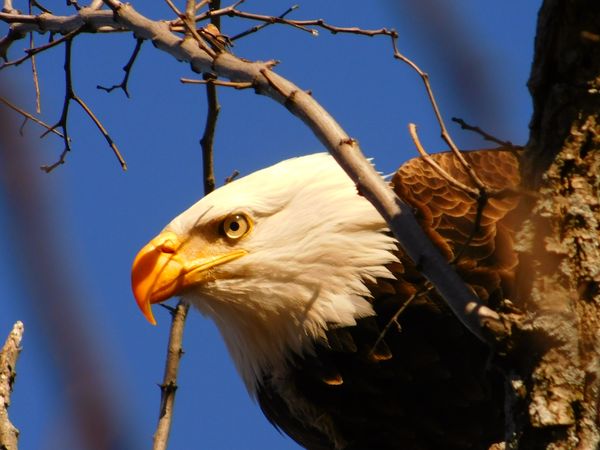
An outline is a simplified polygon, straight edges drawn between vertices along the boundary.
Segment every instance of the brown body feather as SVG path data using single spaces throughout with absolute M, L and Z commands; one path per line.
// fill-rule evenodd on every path
M 303 446 L 310 449 L 486 449 L 503 438 L 504 423 L 502 398 L 504 390 L 500 376 L 488 367 L 489 349 L 463 327 L 437 295 L 415 295 L 423 290 L 424 280 L 412 262 L 399 249 L 400 261 L 391 267 L 397 280 L 380 280 L 371 287 L 376 316 L 360 320 L 357 326 L 330 330 L 327 342 L 317 342 L 313 355 L 294 356 L 286 372 L 267 376 L 260 382 L 257 394 L 260 405 L 269 420 Z M 450 261 L 458 256 L 456 268 L 483 301 L 493 306 L 510 295 L 518 261 L 513 249 L 513 238 L 519 200 L 515 195 L 489 200 L 480 213 L 480 226 L 474 231 L 478 208 L 476 199 L 453 187 L 422 159 L 413 159 L 402 166 L 391 181 L 396 193 L 413 207 L 422 225 L 432 240 Z M 486 185 L 494 189 L 517 188 L 520 182 L 518 160 L 513 151 L 488 150 L 465 153 L 466 158 Z M 451 153 L 434 155 L 436 162 L 463 184 L 473 185 L 465 170 Z M 380 341 L 381 334 L 400 308 L 405 308 Z

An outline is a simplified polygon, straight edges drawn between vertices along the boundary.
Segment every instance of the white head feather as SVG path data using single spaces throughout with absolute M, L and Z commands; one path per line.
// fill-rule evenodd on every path
M 393 277 L 385 265 L 395 261 L 396 242 L 387 232 L 386 224 L 371 204 L 357 193 L 355 185 L 329 154 L 321 153 L 284 161 L 232 182 L 209 194 L 172 221 L 165 229 L 183 236 L 201 232 L 203 224 L 213 223 L 231 214 L 243 213 L 250 217 L 254 225 L 250 233 L 235 244 L 249 253 L 245 256 L 214 268 L 213 280 L 200 284 L 185 293 L 183 297 L 216 322 L 240 373 L 251 394 L 264 374 L 282 367 L 293 353 L 311 352 L 314 340 L 324 339 L 327 328 L 355 325 L 356 319 L 374 314 L 364 280 Z

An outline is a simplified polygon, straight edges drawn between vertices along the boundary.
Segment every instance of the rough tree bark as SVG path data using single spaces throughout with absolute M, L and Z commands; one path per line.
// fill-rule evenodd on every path
M 16 376 L 16 365 L 17 359 L 21 350 L 21 343 L 24 330 L 23 322 L 18 321 L 14 325 L 4 345 L 0 350 L 0 449 L 5 450 L 18 450 L 18 443 L 19 431 L 11 422 L 9 418 L 8 411 L 11 402 L 10 398 L 15 380 Z
M 595 449 L 600 447 L 599 411 L 600 389 L 600 122 L 600 2 L 583 0 L 545 0 L 539 14 L 534 59 L 529 84 L 534 107 L 524 167 L 524 178 L 540 196 L 531 202 L 531 215 L 520 232 L 519 247 L 522 258 L 517 306 L 526 312 L 524 320 L 514 329 L 509 374 L 509 410 L 507 428 L 507 448 Z

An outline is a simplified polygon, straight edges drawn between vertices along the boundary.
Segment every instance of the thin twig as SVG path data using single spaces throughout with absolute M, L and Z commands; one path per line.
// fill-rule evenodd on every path
M 67 6 L 73 6 L 77 11 L 81 10 L 82 7 L 79 5 L 78 0 L 66 0 Z
M 230 38 L 231 41 L 234 41 L 259 31 L 264 28 L 268 26 L 273 24 L 275 22 L 266 22 L 259 25 L 253 27 Z M 287 15 L 299 8 L 298 4 L 290 6 L 287 10 L 277 17 L 280 19 L 284 19 Z
M 466 193 L 476 199 L 477 204 L 476 215 L 473 226 L 466 240 L 461 244 L 459 249 L 455 254 L 454 258 L 449 263 L 455 265 L 464 253 L 479 230 L 481 222 L 482 215 L 489 198 L 486 191 L 479 191 L 461 182 L 447 172 L 426 152 L 419 139 L 416 129 L 416 125 L 411 123 L 409 126 L 409 132 L 418 151 L 424 161 L 429 165 L 443 178 L 452 186 Z
M 475 132 L 481 136 L 487 141 L 493 142 L 505 147 L 520 149 L 523 147 L 516 146 L 509 141 L 505 141 L 498 138 L 486 132 L 479 127 L 468 124 L 462 119 L 456 117 L 452 117 L 451 120 L 456 123 L 460 125 L 461 129 Z
M 216 85 L 215 86 L 216 76 L 211 73 L 205 73 L 203 76 L 203 81 L 207 82 L 206 88 L 208 112 L 207 113 L 203 135 L 200 141 L 203 158 L 203 170 L 204 190 L 205 196 L 215 189 L 214 162 L 214 142 L 217 122 L 219 114 L 221 108 L 218 99 Z M 210 23 L 215 30 L 220 33 L 221 21 L 219 16 L 215 16 L 210 18 Z M 219 9 L 221 4 L 220 0 L 212 0 L 210 6 L 210 10 Z M 214 49 L 219 51 L 219 44 L 214 40 L 212 40 Z M 195 23 L 191 14 L 188 18 L 192 24 Z M 190 9 L 190 13 L 195 12 Z
M 233 170 L 233 171 L 229 176 L 225 178 L 224 183 L 224 184 L 228 184 L 235 180 L 239 175 L 241 173 L 237 170 Z
M 43 137 L 53 130 L 60 127 L 62 130 L 64 147 L 57 161 L 49 165 L 44 165 L 40 168 L 48 174 L 60 165 L 64 164 L 67 155 L 71 150 L 70 138 L 68 132 L 68 116 L 71 98 L 73 94 L 72 89 L 71 70 L 71 66 L 70 62 L 71 58 L 71 39 L 67 39 L 65 47 L 65 60 L 64 64 L 65 78 L 65 95 L 60 118 L 51 128 L 41 135 Z
M 160 413 L 157 427 L 153 441 L 153 450 L 166 450 L 172 421 L 175 396 L 177 388 L 177 377 L 180 359 L 183 354 L 183 333 L 185 321 L 189 309 L 189 305 L 180 301 L 172 314 L 172 321 L 169 338 L 165 370 L 162 384 L 160 385 L 161 393 Z
M 24 327 L 22 322 L 17 321 L 14 325 L 12 330 L 0 352 L 0 448 L 7 450 L 17 450 L 19 431 L 11 422 L 9 418 L 8 411 L 11 402 L 10 398 L 16 376 L 16 365 L 17 359 L 21 350 L 21 343 Z
M 456 188 L 475 198 L 480 205 L 481 211 L 486 206 L 487 202 L 490 198 L 503 198 L 509 196 L 520 196 L 525 195 L 535 197 L 538 195 L 533 192 L 527 191 L 519 187 L 516 188 L 508 187 L 500 189 L 493 189 L 487 186 L 484 190 L 479 190 L 469 186 L 461 182 L 446 172 L 426 151 L 419 140 L 416 130 L 416 125 L 411 123 L 409 126 L 409 132 L 417 150 L 425 162 L 429 165 L 443 178 L 451 185 Z M 511 148 L 514 152 L 518 152 L 522 148 L 515 146 Z
M 90 8 L 82 8 L 74 14 L 67 16 L 53 15 L 52 12 L 33 0 L 31 5 L 40 8 L 44 13 L 38 15 L 0 12 L 0 21 L 11 25 L 7 34 L 0 39 L 0 57 L 7 61 L 7 53 L 13 43 L 26 37 L 29 32 L 36 32 L 42 34 L 49 32 L 52 39 L 55 34 L 62 34 L 62 40 L 72 37 L 67 35 L 77 29 L 81 32 L 92 33 L 121 32 L 128 31 L 116 21 L 112 12 L 107 10 Z M 63 41 L 60 40 L 49 47 L 41 47 L 39 51 L 43 51 Z M 11 64 L 20 63 L 29 58 L 25 57 L 21 60 L 15 61 Z
M 220 80 L 211 78 L 202 80 L 185 78 L 180 78 L 180 82 L 187 84 L 195 84 L 210 85 L 228 87 L 234 88 L 240 90 L 254 87 L 252 82 L 233 82 Z
M 83 100 L 77 95 L 73 94 L 73 100 L 77 102 L 84 110 L 92 120 L 99 130 L 113 151 L 114 154 L 117 159 L 123 170 L 127 170 L 127 165 L 118 148 L 116 144 L 103 125 Z
M 58 160 L 53 164 L 41 166 L 41 169 L 48 173 L 60 165 L 64 164 L 66 156 L 71 150 L 70 141 L 68 131 L 68 116 L 71 99 L 79 104 L 95 124 L 115 154 L 123 170 L 127 169 L 126 164 L 116 144 L 99 120 L 83 100 L 74 92 L 71 70 L 72 38 L 66 41 L 65 50 L 65 61 L 64 65 L 65 77 L 65 97 L 62 112 L 58 122 L 42 135 L 42 137 L 57 128 L 62 128 L 63 132 L 63 141 L 65 146 Z
M 409 305 L 413 301 L 420 296 L 428 294 L 434 289 L 432 285 L 427 281 L 423 286 L 420 287 L 418 291 L 412 294 L 398 309 L 390 319 L 379 335 L 377 339 L 373 345 L 369 353 L 372 356 L 378 346 L 385 337 L 393 325 L 400 327 L 398 320 L 399 317 Z
M 179 10 L 171 0 L 165 0 L 166 3 L 177 16 L 181 18 L 182 14 Z
M 216 54 L 211 48 L 207 46 L 205 41 L 199 34 L 195 26 L 195 19 L 192 17 L 195 12 L 195 8 L 192 8 L 191 4 L 195 2 L 191 0 L 186 0 L 186 14 L 182 14 L 177 7 L 173 4 L 171 0 L 164 0 L 178 17 L 177 22 L 183 24 L 186 36 L 191 37 L 196 40 L 201 49 L 214 58 Z M 190 14 L 188 18 L 188 13 Z
M 465 241 L 461 243 L 453 258 L 448 262 L 453 265 L 457 264 L 464 253 L 469 247 L 471 243 L 475 236 L 480 230 L 481 221 L 484 209 L 488 202 L 488 198 L 485 196 L 481 196 L 477 198 L 477 205 L 475 219 L 471 230 Z
M 26 55 L 19 59 L 12 61 L 8 61 L 0 65 L 0 71 L 6 67 L 11 66 L 17 66 L 39 53 L 47 50 L 60 44 L 64 42 L 68 42 L 81 31 L 81 28 L 76 28 L 58 39 L 50 41 L 49 43 L 35 48 L 26 50 Z
M 425 162 L 429 165 L 443 178 L 451 185 L 456 188 L 463 191 L 473 197 L 478 198 L 480 194 L 478 190 L 466 185 L 450 175 L 426 152 L 419 139 L 416 129 L 416 125 L 412 123 L 408 124 L 409 132 L 417 150 Z
M 33 15 L 28 15 L 20 14 L 14 11 L 12 12 L 3 12 L 3 10 L 0 14 L 0 18 L 3 22 L 12 24 L 19 23 L 24 23 L 35 24 L 39 20 L 39 16 Z
M 195 0 L 186 0 L 185 16 L 185 20 L 193 26 L 194 26 L 195 22 L 196 4 Z
M 31 5 L 36 7 L 37 8 L 41 11 L 48 14 L 52 14 L 52 11 L 46 8 L 37 1 L 35 0 L 31 0 Z M 100 0 L 98 1 L 102 2 L 102 0 Z
M 93 0 L 88 6 L 88 8 L 92 9 L 99 10 L 103 7 L 104 3 L 103 0 Z
M 401 60 L 412 68 L 421 78 L 423 82 L 429 99 L 440 128 L 442 139 L 446 142 L 450 149 L 456 156 L 459 161 L 464 167 L 475 185 L 479 191 L 485 191 L 486 187 L 469 163 L 466 160 L 454 142 L 448 132 L 435 97 L 430 83 L 429 76 L 426 72 L 422 71 L 417 64 L 399 52 L 397 45 L 397 37 L 391 36 L 394 54 L 394 58 Z
M 214 9 L 196 16 L 196 22 L 219 16 L 227 16 L 243 18 L 256 21 L 263 22 L 267 24 L 280 24 L 289 26 L 309 33 L 313 35 L 317 35 L 318 31 L 312 27 L 316 27 L 324 29 L 334 34 L 342 33 L 369 36 L 383 35 L 393 37 L 397 37 L 397 33 L 393 30 L 389 30 L 385 28 L 371 30 L 367 30 L 356 27 L 340 27 L 329 24 L 322 19 L 300 20 L 291 20 L 283 18 L 287 12 L 280 16 L 274 16 L 251 13 L 238 10 L 237 7 L 241 2 L 238 1 L 233 5 L 216 10 Z M 181 19 L 170 22 L 171 29 L 175 29 L 182 25 Z
M 13 8 L 12 1 L 13 0 L 4 0 L 3 5 L 2 11 L 4 12 L 11 13 L 18 13 L 18 11 L 17 10 Z
M 31 62 L 32 74 L 34 86 L 36 97 L 36 113 L 41 114 L 41 97 L 39 85 L 39 81 L 37 68 L 35 56 L 31 56 Z M 35 47 L 34 42 L 34 37 L 33 33 L 29 33 L 30 37 L 29 47 L 31 51 Z M 28 5 L 28 11 L 30 15 L 32 12 L 32 2 L 33 1 L 29 0 Z
M 130 95 L 128 89 L 128 83 L 132 68 L 139 53 L 141 49 L 144 40 L 137 37 L 136 41 L 136 45 L 130 58 L 126 64 L 122 69 L 125 73 L 123 80 L 118 84 L 108 87 L 97 85 L 97 89 L 103 90 L 109 93 L 115 89 L 120 88 L 129 99 Z
M 196 4 L 195 9 L 196 12 L 212 1 L 210 0 L 202 0 Z
M 210 74 L 205 74 L 205 81 L 207 81 L 206 89 L 208 108 L 205 124 L 204 132 L 200 142 L 202 150 L 204 190 L 205 195 L 211 192 L 215 189 L 214 165 L 214 140 L 217 121 L 220 110 L 220 105 L 218 101 L 217 92 L 215 84 L 209 82 L 214 75 Z
M 0 96 L 0 101 L 7 106 L 25 117 L 26 119 L 31 120 L 43 127 L 49 132 L 51 132 L 63 138 L 63 134 L 57 130 L 34 116 L 10 102 L 6 99 Z

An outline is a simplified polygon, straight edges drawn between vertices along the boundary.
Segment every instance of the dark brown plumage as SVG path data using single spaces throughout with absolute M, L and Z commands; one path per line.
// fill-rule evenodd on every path
M 399 251 L 401 263 L 391 264 L 397 280 L 380 280 L 370 286 L 377 316 L 359 320 L 357 326 L 330 330 L 326 342 L 318 343 L 312 355 L 294 356 L 285 377 L 265 376 L 259 384 L 257 394 L 261 408 L 272 423 L 305 447 L 311 449 L 485 449 L 502 439 L 504 430 L 503 385 L 499 374 L 488 365 L 490 350 L 463 327 L 436 294 L 417 295 L 424 287 L 424 281 L 414 264 Z M 478 229 L 474 230 L 477 207 L 477 200 L 453 187 L 422 159 L 413 159 L 402 166 L 391 181 L 396 193 L 413 207 L 420 222 L 432 240 L 450 261 L 460 254 L 455 268 L 484 302 L 494 307 L 512 294 L 515 268 L 518 262 L 513 246 L 519 199 L 514 195 L 490 199 L 482 210 Z M 520 182 L 518 159 L 512 150 L 487 150 L 465 153 L 466 158 L 486 185 L 494 189 L 517 188 Z M 438 164 L 456 179 L 467 185 L 474 186 L 465 170 L 451 153 L 433 155 Z M 405 308 L 375 349 L 375 343 L 400 308 Z

